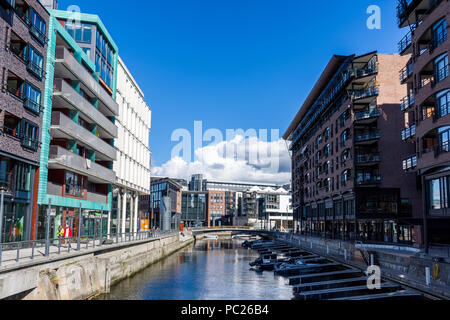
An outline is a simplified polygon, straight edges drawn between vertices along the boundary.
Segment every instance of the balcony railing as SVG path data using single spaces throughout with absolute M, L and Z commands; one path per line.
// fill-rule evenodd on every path
M 407 66 L 402 69 L 399 73 L 400 73 L 399 77 L 402 84 L 406 82 L 413 74 L 413 64 L 411 63 L 410 62 Z
M 40 143 L 40 142 L 35 140 L 28 137 L 23 137 L 19 140 L 21 140 L 21 145 L 26 148 L 30 149 L 34 151 L 37 151 L 39 147 Z
M 30 71 L 39 78 L 42 79 L 43 77 L 43 68 L 39 66 L 32 62 L 33 61 L 28 60 L 27 63 L 27 69 Z
M 357 177 L 356 184 L 360 186 L 368 185 L 379 184 L 382 182 L 382 178 L 381 175 L 376 175 L 374 176 L 373 176 L 369 179 L 358 179 Z
M 437 48 L 443 43 L 447 40 L 447 30 L 446 30 L 439 32 L 440 33 L 434 35 L 432 40 L 430 44 L 430 52 L 432 52 Z
M 442 81 L 446 79 L 449 75 L 449 66 L 447 65 L 435 71 L 434 76 L 432 83 L 433 86 Z
M 398 50 L 399 54 L 401 54 L 405 52 L 412 44 L 412 32 L 410 31 L 399 41 L 398 46 Z
M 355 113 L 355 117 L 356 121 L 359 121 L 368 119 L 376 117 L 378 117 L 382 114 L 381 113 L 379 109 L 373 109 L 375 110 L 367 111 L 357 112 Z
M 381 135 L 379 131 L 375 132 L 373 132 L 361 134 L 356 134 L 355 141 L 358 142 L 364 142 L 372 140 L 380 139 L 381 137 Z
M 401 101 L 401 110 L 402 112 L 407 110 L 409 108 L 414 106 L 415 102 L 415 96 L 416 95 L 412 94 L 409 96 L 404 97 Z
M 32 24 L 30 24 L 30 33 L 34 36 L 35 36 L 38 41 L 42 44 L 45 44 L 47 39 L 46 40 L 46 35 L 44 34 Z
M 402 130 L 402 140 L 405 141 L 412 138 L 416 135 L 416 125 L 413 125 L 408 128 L 406 128 Z
M 356 163 L 359 164 L 366 164 L 370 163 L 379 162 L 381 161 L 381 155 L 378 153 L 371 153 L 369 154 L 361 154 L 356 156 Z
M 24 107 L 29 110 L 35 113 L 35 114 L 39 114 L 42 108 L 40 104 L 28 98 L 26 98 L 22 101 L 24 102 Z
M 376 73 L 377 71 L 378 73 L 378 67 L 373 67 L 375 68 L 356 69 L 354 70 L 354 74 L 356 78 L 359 78 L 371 75 Z
M 379 87 L 375 86 L 376 87 L 373 87 L 361 90 L 355 91 L 353 93 L 353 100 L 357 100 L 378 95 L 379 91 Z
M 403 161 L 403 170 L 408 171 L 406 170 L 410 170 L 416 167 L 417 167 L 417 163 L 418 159 L 417 156 L 413 156 L 408 158 L 404 160 Z

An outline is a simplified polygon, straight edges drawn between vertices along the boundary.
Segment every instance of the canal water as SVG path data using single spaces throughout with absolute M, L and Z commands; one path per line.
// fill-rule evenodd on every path
M 112 287 L 110 293 L 99 297 L 99 299 L 110 300 L 291 300 L 293 296 L 292 287 L 288 286 L 285 278 L 277 276 L 272 272 L 258 273 L 250 269 L 249 263 L 259 257 L 257 252 L 242 247 L 242 241 L 228 240 L 202 240 L 191 246 L 166 258 L 128 279 L 124 280 Z

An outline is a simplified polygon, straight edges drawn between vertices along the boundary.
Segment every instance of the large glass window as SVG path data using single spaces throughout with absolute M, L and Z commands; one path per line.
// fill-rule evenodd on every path
M 65 194 L 68 195 L 75 197 L 82 197 L 84 192 L 83 187 L 83 177 L 77 174 L 69 172 L 66 172 L 65 185 Z
M 439 139 L 439 148 L 441 152 L 450 152 L 449 143 L 450 145 L 450 126 L 446 126 L 438 129 Z
M 429 205 L 432 210 L 440 210 L 449 207 L 449 203 L 448 198 L 449 200 L 448 187 L 448 177 L 445 177 L 437 179 L 431 180 L 429 183 Z
M 68 21 L 67 21 L 65 25 L 66 30 L 72 37 L 77 42 L 87 43 L 91 43 L 92 39 L 92 25 L 90 24 L 83 23 L 77 22 L 79 23 L 75 23 Z
M 448 61 L 448 55 L 447 53 L 442 55 L 435 59 L 434 64 L 435 78 L 435 82 L 437 83 L 442 81 L 447 78 L 449 74 Z
M 29 46 L 27 48 L 27 56 L 28 68 L 37 76 L 41 78 L 43 77 L 43 58 L 33 47 Z
M 43 18 L 33 9 L 31 15 L 31 23 L 32 29 L 31 27 L 32 32 L 42 44 L 45 42 L 46 32 L 46 24 Z
M 16 171 L 15 175 L 16 181 L 16 190 L 19 191 L 29 192 L 31 189 L 30 190 L 31 182 L 31 169 L 30 165 L 21 163 L 16 164 Z
M 23 119 L 20 123 L 20 134 L 21 142 L 22 146 L 35 150 L 37 150 L 38 146 L 39 136 L 39 130 L 38 126 L 27 121 Z
M 439 21 L 433 26 L 432 31 L 432 44 L 433 48 L 437 48 L 439 46 L 447 39 L 447 25 L 446 20 L 444 17 L 443 19 Z
M 446 90 L 441 92 L 436 95 L 437 105 L 439 112 L 438 110 L 438 114 L 441 118 L 442 117 L 446 116 L 449 112 L 450 100 L 450 90 Z

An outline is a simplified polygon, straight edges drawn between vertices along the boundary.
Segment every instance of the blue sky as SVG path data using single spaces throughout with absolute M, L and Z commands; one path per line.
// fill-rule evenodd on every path
M 170 141 L 172 132 L 179 127 L 193 131 L 194 120 L 203 120 L 204 129 L 216 128 L 225 133 L 225 129 L 250 128 L 279 129 L 282 136 L 332 54 L 362 54 L 376 49 L 381 53 L 397 53 L 397 44 L 404 31 L 397 29 L 395 14 L 396 0 L 351 0 L 335 1 L 263 0 L 139 0 L 130 2 L 101 0 L 59 0 L 59 8 L 64 9 L 73 4 L 78 5 L 82 12 L 98 14 L 119 47 L 120 54 L 144 92 L 153 112 L 152 127 L 150 138 L 153 166 L 161 166 L 170 159 L 172 147 L 176 144 Z M 371 5 L 378 5 L 381 9 L 381 30 L 370 30 L 366 27 L 367 9 Z

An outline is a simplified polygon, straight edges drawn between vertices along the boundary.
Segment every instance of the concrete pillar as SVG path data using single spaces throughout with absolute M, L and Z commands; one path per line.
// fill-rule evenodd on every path
M 108 211 L 107 226 L 107 237 L 108 241 L 110 239 L 111 231 L 111 211 Z
M 139 196 L 137 195 L 135 195 L 134 208 L 134 232 L 136 232 L 138 231 L 139 221 L 138 209 L 139 207 Z
M 129 223 L 129 227 L 130 233 L 134 233 L 134 195 L 132 194 L 130 194 L 130 212 L 129 214 L 130 218 Z
M 122 202 L 122 216 L 121 214 L 122 229 L 121 233 L 124 234 L 126 231 L 126 217 L 127 199 L 127 192 L 124 192 Z

